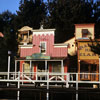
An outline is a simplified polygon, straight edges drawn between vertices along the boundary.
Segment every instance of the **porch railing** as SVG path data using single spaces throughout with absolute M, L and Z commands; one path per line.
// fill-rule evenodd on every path
M 53 82 L 67 82 L 65 81 L 70 82 L 83 81 L 87 82 L 85 81 L 94 81 L 99 82 L 99 79 L 100 73 L 56 73 L 42 72 L 26 72 L 28 73 L 24 72 L 8 72 L 10 73 L 6 72 L 0 72 L 0 80 L 4 81 L 2 80 L 11 80 L 9 81 L 14 80 L 18 80 L 19 77 L 20 81 L 26 81 L 30 80 L 28 81 L 41 82 L 48 82 L 46 81 Z M 8 78 L 8 73 L 9 75 L 9 79 Z M 77 79 L 78 76 L 78 81 Z

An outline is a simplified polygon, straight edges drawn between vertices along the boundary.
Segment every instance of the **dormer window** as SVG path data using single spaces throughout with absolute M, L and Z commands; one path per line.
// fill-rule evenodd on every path
M 82 29 L 82 38 L 89 36 L 88 35 L 88 29 Z
M 45 54 L 46 54 L 46 42 L 40 42 L 40 53 Z

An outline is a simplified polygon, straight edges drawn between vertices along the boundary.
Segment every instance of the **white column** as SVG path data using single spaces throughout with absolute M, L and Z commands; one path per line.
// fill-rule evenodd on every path
M 28 42 L 29 40 L 29 30 L 28 32 Z
M 16 78 L 17 66 L 17 61 L 15 59 L 15 78 Z
M 63 76 L 64 72 L 63 60 L 61 60 L 61 68 L 62 78 L 64 78 L 64 74 Z
M 9 77 L 10 69 L 10 56 L 8 56 L 8 79 L 9 81 Z
M 76 100 L 78 100 L 78 73 L 76 73 Z
M 45 72 L 47 72 L 47 60 L 45 60 Z M 46 74 L 45 79 L 47 79 L 47 75 Z
M 7 77 L 9 81 L 9 77 L 10 75 L 9 76 L 10 72 L 10 59 L 11 51 L 8 51 L 8 77 Z
M 18 88 L 19 90 L 20 86 L 20 72 L 18 72 Z M 18 90 L 17 93 L 17 100 L 20 100 L 20 91 Z
M 32 61 L 30 59 L 30 72 L 32 72 Z
M 48 93 L 49 89 L 49 73 L 48 71 L 47 78 L 47 90 L 46 97 L 47 99 L 45 100 L 49 100 L 49 91 Z
M 32 61 L 30 59 L 30 79 L 32 75 Z

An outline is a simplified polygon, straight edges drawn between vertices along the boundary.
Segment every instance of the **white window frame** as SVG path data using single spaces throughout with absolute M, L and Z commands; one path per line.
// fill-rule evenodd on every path
M 44 54 L 46 54 L 47 46 L 45 41 L 41 41 L 40 44 L 40 53 Z M 45 52 L 43 53 L 41 51 L 42 47 L 41 49 L 41 43 L 45 43 Z

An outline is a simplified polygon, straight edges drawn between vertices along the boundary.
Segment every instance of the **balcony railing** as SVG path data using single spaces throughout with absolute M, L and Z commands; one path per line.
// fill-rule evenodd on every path
M 20 82 L 34 82 L 32 83 L 37 82 L 54 82 L 58 83 L 56 82 L 70 83 L 74 83 L 78 81 L 80 83 L 87 83 L 85 82 L 89 83 L 87 82 L 91 83 L 89 82 L 94 83 L 92 82 L 96 83 L 100 83 L 99 79 L 100 73 L 57 73 L 41 72 L 26 72 L 28 73 L 22 72 L 8 72 L 10 73 L 6 72 L 0 72 L 0 81 L 15 81 L 20 80 Z M 9 74 L 9 78 L 8 80 L 8 76 Z

